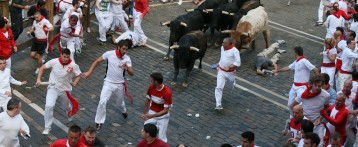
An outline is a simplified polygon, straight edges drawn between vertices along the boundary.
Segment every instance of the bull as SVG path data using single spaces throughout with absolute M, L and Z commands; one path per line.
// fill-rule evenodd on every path
M 169 48 L 174 49 L 174 69 L 175 69 L 173 81 L 170 84 L 175 85 L 177 81 L 177 77 L 179 73 L 179 69 L 186 69 L 185 75 L 185 79 L 183 84 L 184 88 L 188 86 L 188 79 L 189 75 L 193 68 L 196 60 L 200 59 L 199 65 L 199 69 L 202 69 L 202 60 L 205 54 L 207 47 L 207 40 L 205 34 L 201 31 L 193 31 L 181 37 L 177 45 L 174 45 Z
M 264 8 L 265 7 L 260 6 L 259 7 L 249 11 L 246 15 L 241 18 L 236 28 L 236 30 L 227 30 L 220 32 L 223 33 L 227 33 L 231 34 L 231 38 L 233 39 L 234 43 L 234 45 L 238 47 L 240 49 L 247 49 L 251 46 L 249 45 L 252 44 L 252 48 L 255 49 L 255 41 L 258 36 L 258 34 L 262 32 L 263 33 L 266 44 L 266 48 L 268 48 L 269 37 L 270 33 L 268 27 L 268 16 Z
M 256 8 L 260 6 L 262 6 L 262 4 L 260 4 L 260 0 L 251 0 L 246 2 L 245 2 L 240 9 L 239 12 L 234 14 L 232 20 L 232 24 L 230 29 L 236 29 L 236 27 L 241 18 L 245 15 L 247 15 L 248 11 L 249 11 Z M 231 14 L 232 16 L 232 13 Z
M 170 31 L 169 46 L 173 46 L 175 42 L 178 42 L 181 37 L 187 33 L 192 32 L 190 31 L 201 30 L 204 26 L 204 20 L 202 15 L 197 11 L 193 11 L 195 12 L 190 12 L 186 14 L 178 16 L 176 19 L 167 22 L 161 23 L 162 26 L 166 26 L 170 27 Z M 165 54 L 164 60 L 168 60 L 170 55 L 171 49 L 169 48 L 166 55 Z

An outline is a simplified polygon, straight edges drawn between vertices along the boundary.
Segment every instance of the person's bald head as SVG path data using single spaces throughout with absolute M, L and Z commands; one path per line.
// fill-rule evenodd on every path
M 348 79 L 344 81 L 343 93 L 346 94 L 350 93 L 350 92 L 352 88 L 352 80 Z
M 303 112 L 303 107 L 301 105 L 297 105 L 293 107 L 293 117 L 296 123 L 301 122 L 301 121 L 303 118 L 304 117 Z
M 339 93 L 336 98 L 335 103 L 335 104 L 337 108 L 341 107 L 344 103 L 345 105 L 345 98 L 343 93 Z

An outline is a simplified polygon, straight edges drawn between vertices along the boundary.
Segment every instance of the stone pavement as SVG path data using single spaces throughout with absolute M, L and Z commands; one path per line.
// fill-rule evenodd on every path
M 163 54 L 157 52 L 167 50 L 160 44 L 168 45 L 169 28 L 158 25 L 160 21 L 173 20 L 177 15 L 185 13 L 183 8 L 194 8 L 193 3 L 185 3 L 181 6 L 174 4 L 151 7 L 150 13 L 145 18 L 143 22 L 144 31 L 149 38 L 148 47 L 141 47 L 129 50 L 128 54 L 132 59 L 135 75 L 127 81 L 130 93 L 136 98 L 133 106 L 126 100 L 129 116 L 128 120 L 124 121 L 112 98 L 107 105 L 107 119 L 98 137 L 105 141 L 108 146 L 134 146 L 141 137 L 140 132 L 144 122 L 140 117 L 142 111 L 147 89 L 150 83 L 149 75 L 156 70 L 164 74 L 164 83 L 172 89 L 173 95 L 173 107 L 170 111 L 171 116 L 167 133 L 168 143 L 172 146 L 182 143 L 192 146 L 218 146 L 224 143 L 236 145 L 240 144 L 241 133 L 248 130 L 255 132 L 257 146 L 280 146 L 287 138 L 279 136 L 284 122 L 288 115 L 287 110 L 275 104 L 263 99 L 247 91 L 236 88 L 231 92 L 227 87 L 224 91 L 223 102 L 224 110 L 216 113 L 213 109 L 215 105 L 214 90 L 216 83 L 216 78 L 206 73 L 216 73 L 204 65 L 204 73 L 195 68 L 191 74 L 188 88 L 183 88 L 181 84 L 183 80 L 184 70 L 180 71 L 178 82 L 176 86 L 169 85 L 174 72 L 172 62 L 162 62 Z M 55 107 L 54 117 L 68 127 L 72 124 L 77 124 L 83 128 L 89 125 L 94 125 L 94 118 L 104 77 L 106 64 L 102 62 L 88 80 L 81 80 L 78 86 L 74 88 L 73 95 L 79 100 L 80 110 L 72 122 L 69 122 L 63 108 Z M 256 42 L 257 49 L 242 53 L 242 66 L 238 71 L 238 76 L 259 86 L 255 87 L 249 84 L 237 81 L 238 84 L 267 97 L 285 106 L 286 101 L 264 91 L 259 88 L 265 88 L 284 97 L 289 90 L 294 76 L 290 73 L 283 73 L 276 77 L 267 76 L 263 77 L 255 75 L 253 68 L 256 54 L 264 48 L 264 43 L 262 34 Z M 318 3 L 306 0 L 294 1 L 290 7 L 277 0 L 263 1 L 271 21 L 277 22 L 314 35 L 323 36 L 324 27 L 313 27 Z M 288 32 L 281 31 L 271 27 L 271 43 L 278 39 L 285 39 L 288 43 L 280 48 L 288 51 L 279 62 L 280 67 L 290 64 L 294 59 L 292 48 L 298 44 L 305 48 L 305 55 L 313 64 L 318 65 L 322 59 L 317 57 L 322 48 L 321 44 L 311 41 Z M 87 71 L 94 60 L 108 50 L 115 49 L 114 45 L 109 43 L 105 46 L 100 46 L 96 41 L 98 26 L 91 23 L 91 33 L 85 35 L 86 44 L 81 55 L 75 57 L 77 63 L 83 72 Z M 21 142 L 22 146 L 46 146 L 53 141 L 48 137 L 41 135 L 42 128 L 38 129 L 38 125 L 43 127 L 43 116 L 28 105 L 24 105 L 23 111 L 33 120 L 27 120 L 31 128 L 32 139 Z M 29 49 L 12 56 L 14 77 L 19 80 L 27 80 L 30 86 L 35 83 L 36 79 L 32 74 L 35 69 L 35 63 L 28 57 Z M 46 87 L 28 89 L 24 86 L 12 86 L 18 91 L 44 110 Z M 210 64 L 218 62 L 220 54 L 218 48 L 212 47 L 207 50 L 203 61 Z M 65 138 L 67 133 L 54 124 L 51 133 L 57 138 Z M 44 75 L 43 81 L 48 81 L 48 70 Z M 50 59 L 58 56 L 58 51 L 50 55 Z M 201 114 L 197 119 L 194 114 Z M 157 51 L 153 50 L 149 46 L 154 47 Z M 191 118 L 186 114 L 192 114 Z M 210 135 L 210 139 L 205 138 Z M 297 15 L 298 12 L 303 14 Z

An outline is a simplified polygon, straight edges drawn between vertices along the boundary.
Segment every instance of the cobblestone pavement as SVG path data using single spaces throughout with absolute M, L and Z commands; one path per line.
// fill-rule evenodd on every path
M 173 90 L 173 107 L 170 111 L 171 116 L 167 133 L 168 143 L 172 146 L 182 143 L 195 147 L 200 146 L 218 146 L 224 143 L 236 145 L 240 144 L 241 133 L 248 130 L 255 132 L 256 137 L 255 141 L 257 145 L 267 147 L 280 146 L 287 138 L 279 136 L 284 122 L 288 115 L 286 108 L 286 97 L 293 80 L 293 73 L 282 73 L 278 77 L 266 76 L 256 76 L 253 69 L 255 56 L 265 47 L 262 34 L 256 42 L 256 49 L 247 51 L 242 54 L 242 65 L 238 71 L 237 86 L 232 92 L 228 89 L 224 90 L 223 102 L 224 110 L 216 113 L 213 109 L 215 105 L 214 90 L 216 84 L 215 71 L 206 66 L 218 62 L 220 53 L 217 47 L 209 47 L 204 58 L 205 63 L 202 72 L 195 68 L 191 74 L 188 88 L 184 88 L 180 85 L 184 75 L 184 70 L 180 72 L 177 86 L 170 85 L 174 69 L 171 61 L 163 61 L 163 51 L 166 52 L 168 42 L 169 28 L 158 25 L 160 21 L 173 20 L 177 15 L 185 13 L 183 8 L 194 8 L 193 3 L 183 3 L 183 5 L 171 4 L 152 6 L 149 13 L 145 18 L 143 22 L 144 31 L 149 38 L 148 46 L 130 49 L 128 54 L 132 59 L 135 75 L 127 81 L 130 93 L 136 98 L 133 106 L 126 100 L 129 114 L 129 118 L 125 121 L 111 99 L 107 106 L 107 119 L 98 137 L 106 142 L 107 146 L 134 146 L 141 137 L 140 132 L 144 122 L 140 117 L 144 103 L 146 91 L 150 83 L 149 76 L 153 71 L 161 71 L 164 76 L 164 83 Z M 322 59 L 318 57 L 322 47 L 321 38 L 324 34 L 324 28 L 314 26 L 317 13 L 318 2 L 309 0 L 293 1 L 290 7 L 286 7 L 286 2 L 281 0 L 264 0 L 263 3 L 269 15 L 271 30 L 271 43 L 278 39 L 285 39 L 287 43 L 280 48 L 289 51 L 282 56 L 279 63 L 280 67 L 288 65 L 294 60 L 292 48 L 299 45 L 305 47 L 304 55 L 314 64 L 318 66 Z M 31 101 L 23 106 L 24 117 L 30 126 L 32 138 L 28 140 L 21 140 L 22 146 L 47 146 L 57 138 L 66 138 L 66 133 L 62 128 L 54 124 L 50 136 L 41 135 L 44 123 L 43 116 L 40 112 L 44 108 L 46 91 L 46 87 L 31 88 L 12 86 L 18 93 L 14 97 L 25 97 Z M 79 85 L 74 88 L 73 95 L 79 100 L 80 110 L 72 122 L 69 122 L 63 108 L 55 107 L 54 117 L 68 127 L 72 124 L 77 124 L 83 128 L 88 125 L 94 125 L 94 119 L 105 72 L 105 62 L 97 68 L 89 79 L 80 81 Z M 105 46 L 100 46 L 96 41 L 98 26 L 92 22 L 91 27 L 91 33 L 84 36 L 87 44 L 83 49 L 83 53 L 75 58 L 83 72 L 87 71 L 94 60 L 108 50 L 115 49 L 114 45 L 109 43 Z M 28 57 L 29 48 L 12 56 L 13 66 L 13 76 L 19 80 L 27 80 L 30 86 L 35 83 L 36 79 L 32 74 L 36 68 L 33 60 Z M 46 71 L 43 81 L 47 81 L 50 72 Z M 50 59 L 58 56 L 58 51 L 50 55 Z M 299 30 L 319 37 L 308 35 L 292 29 Z M 293 29 L 278 25 L 277 23 L 293 28 Z M 192 114 L 191 118 L 186 114 Z M 195 113 L 201 116 L 195 117 Z M 209 135 L 211 139 L 206 139 Z

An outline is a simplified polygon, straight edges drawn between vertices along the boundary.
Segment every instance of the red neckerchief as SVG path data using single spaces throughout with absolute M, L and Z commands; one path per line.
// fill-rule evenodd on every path
M 117 57 L 122 60 L 122 59 L 124 55 L 121 54 L 117 48 L 115 52 Z
M 254 147 L 255 145 L 253 143 L 251 147 Z
M 348 94 L 345 94 L 346 97 L 349 98 L 351 94 L 351 92 L 350 90 Z M 342 93 L 344 94 L 344 89 L 342 89 Z
M 234 48 L 234 44 L 233 46 L 232 44 L 226 48 L 224 46 L 224 50 L 229 50 L 233 48 Z
M 333 48 L 326 48 L 325 52 L 326 50 L 327 52 L 331 49 Z
M 311 93 L 312 86 L 310 86 L 302 93 L 301 98 L 304 99 L 309 99 L 317 96 L 322 92 L 320 92 L 316 94 Z
M 302 56 L 295 61 L 297 62 L 304 58 L 304 56 Z
M 330 89 L 330 85 L 328 83 L 328 86 L 324 85 L 323 88 L 323 89 L 327 91 L 328 90 Z
M 333 13 L 331 14 L 337 18 L 340 18 L 340 15 L 337 10 L 335 13 Z
M 358 82 L 358 79 L 352 79 L 352 81 Z
M 37 23 L 41 22 L 45 17 L 41 15 L 40 19 Z
M 60 56 L 58 59 L 61 65 L 64 66 L 65 66 L 71 63 L 72 61 L 70 58 L 67 63 L 63 63 L 62 58 Z

